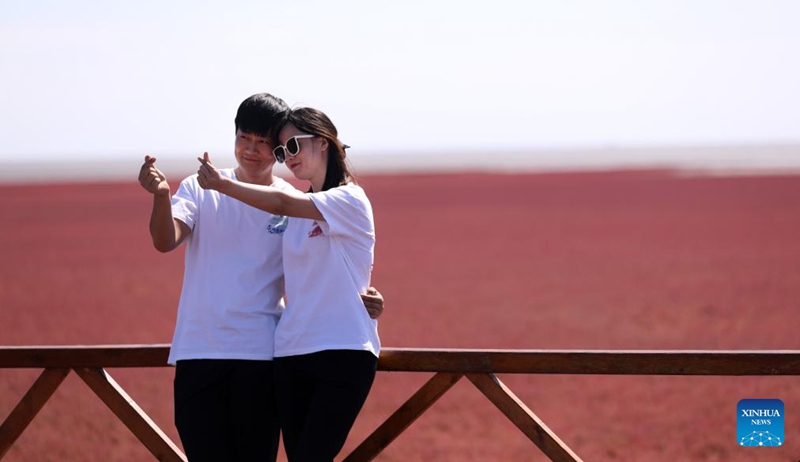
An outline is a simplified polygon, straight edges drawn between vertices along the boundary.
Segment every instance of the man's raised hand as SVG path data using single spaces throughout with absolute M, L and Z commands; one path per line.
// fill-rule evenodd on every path
M 144 159 L 144 163 L 141 168 L 138 179 L 141 186 L 149 192 L 155 195 L 170 195 L 170 188 L 165 175 L 155 166 L 156 158 L 148 155 L 146 155 Z

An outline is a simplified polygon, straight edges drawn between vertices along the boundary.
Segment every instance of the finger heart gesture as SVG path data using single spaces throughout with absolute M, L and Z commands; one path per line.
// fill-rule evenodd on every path
M 203 156 L 197 158 L 201 165 L 198 171 L 198 184 L 204 189 L 217 189 L 221 180 L 221 177 L 217 169 L 211 164 L 208 152 L 205 152 Z

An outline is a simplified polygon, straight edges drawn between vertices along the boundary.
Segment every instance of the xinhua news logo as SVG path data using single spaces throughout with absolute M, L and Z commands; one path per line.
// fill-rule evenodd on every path
M 741 399 L 737 407 L 737 435 L 739 446 L 758 447 L 782 446 L 784 442 L 784 403 L 778 399 Z

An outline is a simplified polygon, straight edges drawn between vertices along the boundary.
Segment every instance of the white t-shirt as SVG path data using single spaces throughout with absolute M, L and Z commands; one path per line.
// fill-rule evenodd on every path
M 287 225 L 287 218 L 270 214 L 212 190 L 202 190 L 197 181 L 197 174 L 185 179 L 172 199 L 173 217 L 187 224 L 193 231 L 186 240 L 184 280 L 179 305 L 176 325 L 168 362 L 173 365 L 177 360 L 196 359 L 224 359 L 273 360 L 275 327 L 283 309 L 281 301 L 283 293 L 282 237 Z M 277 177 L 273 186 L 285 190 L 294 188 Z M 233 169 L 222 169 L 220 174 L 229 178 L 236 178 Z
M 375 235 L 372 207 L 362 188 L 353 183 L 321 192 L 308 194 L 326 221 L 291 218 L 283 238 L 283 256 L 287 307 L 282 316 L 275 334 L 275 357 L 306 354 L 326 350 L 368 350 L 378 357 L 380 346 L 376 320 L 371 319 L 360 297 L 369 286 L 374 254 Z

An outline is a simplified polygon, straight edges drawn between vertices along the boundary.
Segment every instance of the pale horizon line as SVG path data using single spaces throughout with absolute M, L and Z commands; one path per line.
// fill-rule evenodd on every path
M 449 173 L 472 172 L 503 173 L 655 169 L 674 170 L 692 174 L 725 175 L 760 174 L 800 174 L 800 143 L 771 143 L 747 145 L 713 145 L 628 147 L 511 149 L 422 152 L 385 151 L 369 154 L 354 152 L 347 157 L 357 175 L 382 174 Z M 0 159 L 0 184 L 28 184 L 33 183 L 114 181 L 118 180 L 135 179 L 144 156 L 139 154 L 131 154 L 99 159 L 15 160 Z M 158 165 L 172 181 L 177 181 L 195 172 L 195 154 L 185 157 L 159 156 Z M 224 156 L 217 156 L 215 163 L 220 167 L 230 167 L 236 164 L 231 152 Z M 291 177 L 291 173 L 283 165 L 276 165 L 276 174 L 283 177 Z
M 679 151 L 705 149 L 720 149 L 791 148 L 800 148 L 800 140 L 773 140 L 767 141 L 717 142 L 617 143 L 613 142 L 569 145 L 541 145 L 501 147 L 438 148 L 359 148 L 357 144 L 348 150 L 362 156 L 427 155 L 472 154 L 490 152 L 508 153 L 516 155 L 526 153 L 568 153 L 622 151 L 628 152 L 639 151 Z M 108 151 L 94 152 L 34 153 L 17 154 L 8 152 L 0 154 L 0 166 L 23 163 L 45 163 L 70 157 L 77 161 L 95 161 L 116 160 L 115 157 L 133 155 L 142 157 L 146 154 L 169 157 L 182 156 L 195 156 L 197 153 L 188 153 L 181 150 L 161 151 L 155 150 L 136 152 L 131 150 L 113 149 Z M 224 148 L 217 147 L 207 152 L 230 153 L 232 145 Z M 10 156 L 19 156 L 25 160 L 19 160 Z

